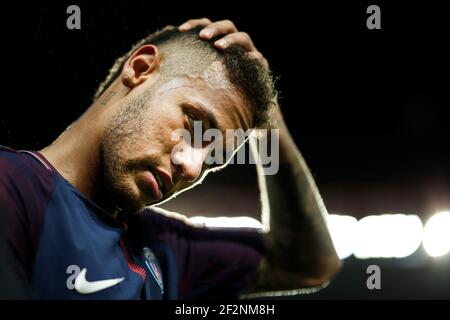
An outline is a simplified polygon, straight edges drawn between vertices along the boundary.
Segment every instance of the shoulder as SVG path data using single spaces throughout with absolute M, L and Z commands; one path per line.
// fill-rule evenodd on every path
M 5 233 L 7 248 L 13 253 L 10 258 L 15 270 L 25 279 L 31 279 L 32 270 L 34 255 L 37 249 L 44 222 L 44 214 L 47 206 L 55 187 L 55 174 L 50 168 L 29 153 L 16 151 L 10 148 L 0 146 L 0 196 L 1 218 L 5 226 Z
M 204 228 L 204 225 L 192 222 L 188 217 L 179 213 L 174 212 L 170 211 L 157 207 L 150 207 L 144 209 L 140 214 L 140 219 L 143 224 L 147 226 L 151 226 L 157 233 L 168 231 L 179 232 L 184 232 L 191 231 Z
M 211 218 L 204 220 L 189 218 L 187 216 L 156 207 L 152 207 L 143 210 L 140 216 L 141 222 L 144 228 L 151 228 L 153 233 L 161 236 L 166 239 L 171 237 L 182 238 L 194 242 L 203 242 L 222 241 L 230 243 L 237 243 L 244 244 L 249 247 L 252 247 L 258 251 L 264 251 L 263 234 L 260 228 L 253 226 L 249 227 L 247 222 L 239 226 L 239 218 Z M 232 220 L 236 221 L 236 223 L 229 223 Z M 226 219 L 228 223 L 222 223 Z
M 18 178 L 23 177 L 32 177 L 30 173 L 41 175 L 49 175 L 49 169 L 44 165 L 37 162 L 37 160 L 33 159 L 33 156 L 28 153 L 15 150 L 4 146 L 0 146 L 0 171 L 2 177 L 9 176 L 14 176 Z
M 53 192 L 55 187 L 55 172 L 47 165 L 39 160 L 29 153 L 21 152 L 5 147 L 0 147 L 0 201 L 6 206 L 17 211 L 35 211 L 43 208 Z
M 21 162 L 22 158 L 19 153 L 15 150 L 8 147 L 0 146 L 0 172 L 2 172 L 2 175 L 7 174 L 19 167 Z
M 0 179 L 6 180 L 7 178 L 11 178 L 11 182 L 17 184 L 24 180 L 44 180 L 53 178 L 54 174 L 53 170 L 41 160 L 40 161 L 33 155 L 34 153 L 26 151 L 18 151 L 4 146 L 0 146 Z

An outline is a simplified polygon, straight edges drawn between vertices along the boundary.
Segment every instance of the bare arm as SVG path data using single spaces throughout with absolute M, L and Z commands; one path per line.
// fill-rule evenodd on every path
M 315 287 L 326 284 L 339 269 L 341 264 L 333 245 L 326 222 L 327 211 L 311 174 L 301 154 L 291 136 L 282 117 L 278 107 L 274 116 L 274 126 L 280 129 L 279 139 L 280 163 L 278 174 L 272 175 L 264 175 L 261 167 L 257 168 L 262 202 L 262 211 L 268 213 L 268 220 L 270 227 L 270 231 L 264 234 L 267 248 L 267 253 L 263 260 L 253 281 L 247 288 L 246 293 L 252 293 L 268 291 L 291 290 Z

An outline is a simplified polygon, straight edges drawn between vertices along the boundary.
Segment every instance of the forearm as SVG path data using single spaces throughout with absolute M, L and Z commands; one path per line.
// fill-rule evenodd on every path
M 301 154 L 289 133 L 283 121 L 277 124 L 280 130 L 279 149 L 279 172 L 274 175 L 263 176 L 262 171 L 258 169 L 259 175 L 260 190 L 267 193 L 261 197 L 267 197 L 268 201 L 262 203 L 270 207 L 262 209 L 270 211 L 270 232 L 266 235 L 268 250 L 266 262 L 271 269 L 282 270 L 287 273 L 296 275 L 305 286 L 314 286 L 328 280 L 339 269 L 340 263 L 335 251 L 326 223 L 327 212 L 313 178 Z

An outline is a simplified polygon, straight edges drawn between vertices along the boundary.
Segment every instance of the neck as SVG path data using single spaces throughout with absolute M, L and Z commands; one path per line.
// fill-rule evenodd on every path
M 50 145 L 40 151 L 53 166 L 57 169 L 60 174 L 74 186 L 84 195 L 95 202 L 112 215 L 116 214 L 117 210 L 111 202 L 107 200 L 106 189 L 104 181 L 102 165 L 100 159 L 100 146 L 104 128 L 98 124 L 105 123 L 110 117 L 116 101 L 111 100 L 112 91 L 116 88 L 112 87 L 105 92 L 78 120 L 73 123 Z M 105 104 L 105 96 L 108 100 Z

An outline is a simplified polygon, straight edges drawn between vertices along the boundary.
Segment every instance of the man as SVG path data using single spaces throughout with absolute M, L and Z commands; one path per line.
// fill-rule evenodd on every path
M 239 32 L 231 21 L 226 20 L 213 23 L 205 18 L 190 20 L 179 27 L 167 27 L 141 41 L 127 54 L 118 60 L 97 93 L 94 104 L 53 143 L 39 152 L 14 150 L 4 147 L 0 153 L 0 201 L 7 211 L 9 262 L 20 278 L 28 283 L 30 296 L 36 298 L 81 299 L 186 299 L 236 297 L 243 293 L 254 295 L 275 291 L 284 291 L 318 287 L 328 282 L 340 267 L 326 224 L 326 211 L 311 175 L 284 123 L 278 106 L 270 112 L 276 97 L 266 61 L 246 33 Z M 214 129 L 224 133 L 227 129 L 246 129 L 262 127 L 268 123 L 280 129 L 280 168 L 276 175 L 265 177 L 260 169 L 259 180 L 264 209 L 270 213 L 270 232 L 260 232 L 250 229 L 211 229 L 191 225 L 179 215 L 166 212 L 153 206 L 194 185 L 217 166 L 205 164 L 210 144 L 192 145 L 190 141 L 173 133 L 182 128 L 193 134 L 196 121 L 201 121 L 201 130 Z M 236 149 L 235 141 L 224 140 Z

